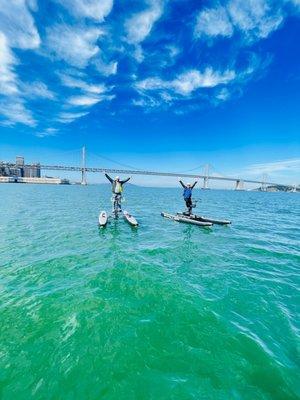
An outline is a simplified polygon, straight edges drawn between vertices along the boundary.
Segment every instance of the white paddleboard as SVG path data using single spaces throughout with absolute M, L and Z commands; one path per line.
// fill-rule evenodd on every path
M 108 216 L 106 212 L 107 211 L 101 211 L 99 215 L 99 220 L 98 218 L 99 223 L 100 224 L 98 225 L 103 227 L 107 225 L 108 220 Z
M 126 211 L 123 212 L 124 218 L 131 226 L 138 226 L 138 223 L 136 219 L 130 214 Z

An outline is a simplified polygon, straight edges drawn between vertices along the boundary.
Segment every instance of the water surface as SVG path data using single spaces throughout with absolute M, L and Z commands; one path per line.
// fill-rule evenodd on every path
M 97 219 L 100 209 L 110 209 L 110 195 L 108 186 L 45 186 L 2 184 L 0 188 L 1 205 L 0 210 L 0 399 L 62 399 L 119 399 L 200 399 L 285 400 L 300 399 L 299 378 L 300 367 L 299 320 L 299 195 L 292 193 L 272 193 L 196 190 L 195 197 L 202 200 L 198 204 L 198 212 L 210 216 L 230 219 L 234 223 L 229 227 L 202 228 L 172 222 L 161 217 L 160 211 L 174 212 L 182 209 L 181 190 L 127 187 L 124 208 L 132 212 L 141 223 L 138 229 L 131 228 L 123 221 L 114 222 L 105 230 L 98 230 Z

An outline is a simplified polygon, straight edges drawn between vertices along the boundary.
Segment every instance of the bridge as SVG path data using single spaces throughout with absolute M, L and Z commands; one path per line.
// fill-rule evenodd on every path
M 293 185 L 289 185 L 268 181 L 266 179 L 266 175 L 263 175 L 261 180 L 242 179 L 241 177 L 231 177 L 212 175 L 209 172 L 209 165 L 204 165 L 204 174 L 195 174 L 175 172 L 167 172 L 153 171 L 134 169 L 104 168 L 106 167 L 86 167 L 86 150 L 84 146 L 82 149 L 82 162 L 81 166 L 54 165 L 42 164 L 24 164 L 24 167 L 33 168 L 40 168 L 41 170 L 62 171 L 78 172 L 81 173 L 81 185 L 87 185 L 87 173 L 103 173 L 114 174 L 135 175 L 158 176 L 165 177 L 203 179 L 203 189 L 208 189 L 208 182 L 213 180 L 220 181 L 235 182 L 235 190 L 244 190 L 244 184 L 247 183 L 259 185 L 262 190 L 266 190 L 267 186 L 278 186 L 293 189 Z M 9 162 L 1 162 L 1 168 L 15 168 L 17 164 Z

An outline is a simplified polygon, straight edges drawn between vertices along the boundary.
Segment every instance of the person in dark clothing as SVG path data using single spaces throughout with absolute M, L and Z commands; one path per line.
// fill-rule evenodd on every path
M 195 181 L 193 185 L 189 184 L 187 184 L 185 185 L 181 180 L 179 181 L 184 190 L 183 195 L 186 205 L 188 211 L 187 212 L 188 215 L 191 215 L 193 206 L 192 199 L 192 191 L 197 183 L 197 181 Z
M 117 217 L 118 213 L 122 211 L 121 208 L 121 202 L 123 189 L 123 185 L 128 182 L 131 178 L 130 177 L 125 180 L 122 181 L 118 176 L 113 179 L 107 174 L 105 173 L 106 178 L 108 179 L 112 186 L 112 192 L 114 196 L 113 202 L 114 204 L 114 209 L 115 217 Z

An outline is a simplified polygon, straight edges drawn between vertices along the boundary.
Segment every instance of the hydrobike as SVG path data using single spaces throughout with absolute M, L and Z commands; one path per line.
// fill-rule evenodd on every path
M 185 213 L 177 213 L 178 216 L 182 217 L 186 217 L 193 220 L 201 222 L 207 222 L 218 225 L 230 225 L 231 223 L 231 221 L 227 220 L 221 220 L 203 216 L 201 216 L 193 214 L 188 215 Z
M 113 208 L 110 217 L 106 211 L 101 211 L 99 215 L 98 220 L 99 227 L 106 227 L 109 221 L 109 219 L 118 219 L 120 214 L 122 214 L 125 221 L 130 225 L 134 227 L 138 227 L 138 223 L 137 221 L 130 213 L 126 211 L 122 211 L 121 204 L 121 202 L 125 199 L 121 197 L 123 196 L 113 196 L 111 200 L 113 204 Z
M 213 218 L 202 216 L 197 215 L 192 213 L 188 211 L 184 212 L 179 212 L 175 214 L 176 215 L 163 212 L 160 214 L 165 218 L 170 219 L 174 221 L 179 222 L 205 227 L 210 227 L 214 224 L 221 225 L 227 225 L 231 224 L 231 221 L 227 220 L 221 220 Z M 192 208 L 196 208 L 196 201 L 192 206 Z

